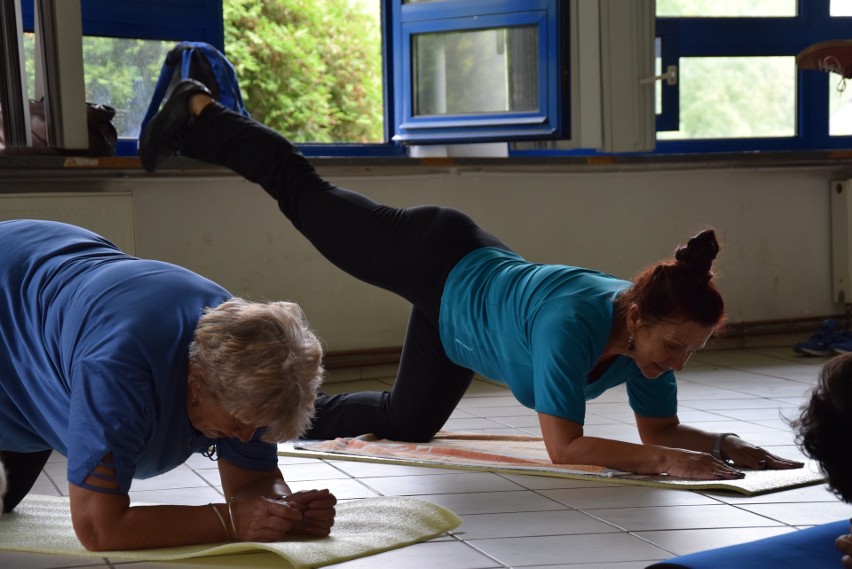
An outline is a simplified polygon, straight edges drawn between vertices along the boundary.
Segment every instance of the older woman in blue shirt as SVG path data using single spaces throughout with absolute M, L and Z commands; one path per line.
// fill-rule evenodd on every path
M 219 285 L 178 266 L 129 256 L 98 235 L 72 225 L 43 221 L 22 220 L 0 223 L 0 302 L 5 316 L 0 320 L 0 451 L 9 477 L 4 511 L 11 511 L 28 492 L 52 451 L 66 455 L 72 522 L 82 544 L 93 551 L 175 546 L 231 540 L 274 541 L 293 535 L 327 536 L 334 521 L 334 496 L 324 489 L 292 494 L 278 468 L 276 442 L 298 436 L 309 424 L 322 374 L 320 344 L 306 323 L 298 306 L 289 302 L 252 303 L 233 297 Z M 151 477 L 176 467 L 197 451 L 217 460 L 226 501 L 205 506 L 131 506 L 128 494 L 133 479 Z

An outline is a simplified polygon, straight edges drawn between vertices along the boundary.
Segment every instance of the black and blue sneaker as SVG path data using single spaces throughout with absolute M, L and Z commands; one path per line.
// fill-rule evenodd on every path
M 834 354 L 845 354 L 852 353 L 852 331 L 843 331 L 838 339 L 834 341 L 831 345 L 832 350 Z
M 837 321 L 833 319 L 827 319 L 823 323 L 821 328 L 807 340 L 794 345 L 793 350 L 798 353 L 810 356 L 831 356 L 835 354 L 837 346 L 845 346 L 852 352 L 852 331 L 844 329 L 837 330 Z
M 146 126 L 140 136 L 138 153 L 143 167 L 147 172 L 154 172 L 162 159 L 173 155 L 180 150 L 186 138 L 186 134 L 194 121 L 189 109 L 189 100 L 192 95 L 201 93 L 212 97 L 211 91 L 201 82 L 191 79 L 187 79 L 178 83 L 173 89 L 163 106 Z

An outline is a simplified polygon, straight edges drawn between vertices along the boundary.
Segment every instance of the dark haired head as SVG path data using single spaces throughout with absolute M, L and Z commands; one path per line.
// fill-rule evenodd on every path
M 696 278 L 709 280 L 712 276 L 711 270 L 712 264 L 719 252 L 720 248 L 713 230 L 705 230 L 690 238 L 687 244 L 678 247 L 675 253 L 675 260 L 682 265 L 684 269 L 695 273 Z
M 674 259 L 667 260 L 647 268 L 634 279 L 632 287 L 623 293 L 620 299 L 620 308 L 624 313 L 633 305 L 637 306 L 643 319 L 648 322 L 660 321 L 689 320 L 718 330 L 724 322 L 724 302 L 713 281 L 712 265 L 720 249 L 713 230 L 709 229 L 699 233 L 675 251 Z
M 805 454 L 818 462 L 822 471 L 827 476 L 829 488 L 841 499 L 846 502 L 852 502 L 852 414 L 852 354 L 844 354 L 834 358 L 825 364 L 812 391 L 810 400 L 802 407 L 800 417 L 791 424 L 797 431 L 796 442 Z

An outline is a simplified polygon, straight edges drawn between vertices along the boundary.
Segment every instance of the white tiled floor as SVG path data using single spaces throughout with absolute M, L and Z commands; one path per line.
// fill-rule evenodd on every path
M 405 495 L 428 499 L 454 510 L 465 523 L 449 534 L 432 541 L 333 566 L 337 569 L 371 568 L 480 569 L 508 567 L 563 569 L 637 569 L 673 556 L 761 538 L 850 517 L 852 506 L 841 503 L 821 485 L 749 498 L 736 494 L 666 490 L 540 477 L 482 473 L 340 461 L 281 459 L 282 470 L 294 490 L 328 486 L 342 501 L 382 495 Z M 696 355 L 679 378 L 680 419 L 709 430 L 735 432 L 785 457 L 801 457 L 784 417 L 793 417 L 825 359 L 798 357 L 788 348 L 710 351 Z M 496 433 L 540 434 L 534 413 L 520 406 L 504 388 L 477 380 L 447 425 L 448 430 Z M 215 464 L 199 456 L 166 475 L 135 483 L 130 497 L 136 501 L 184 504 L 204 504 L 222 499 Z M 252 560 L 252 566 L 285 567 L 274 555 L 237 556 L 171 564 L 96 562 L 46 556 L 0 553 L 0 567 L 38 569 L 91 566 L 133 569 L 239 567 Z M 589 404 L 586 433 L 639 442 L 624 390 L 616 390 Z M 34 492 L 53 495 L 67 495 L 62 456 L 50 461 Z M 327 392 L 375 387 L 389 380 L 327 384 Z

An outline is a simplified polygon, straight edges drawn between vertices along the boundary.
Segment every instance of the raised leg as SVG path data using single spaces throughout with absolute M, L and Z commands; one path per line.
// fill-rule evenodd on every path
M 281 210 L 294 225 L 324 256 L 341 269 L 361 280 L 396 293 L 410 301 L 435 323 L 444 282 L 452 267 L 468 252 L 483 246 L 505 247 L 498 239 L 480 228 L 466 215 L 454 209 L 428 206 L 399 209 L 381 205 L 358 193 L 335 186 L 322 178 L 294 145 L 273 130 L 214 103 L 203 109 L 190 130 L 183 152 L 188 156 L 227 167 L 251 181 L 258 183 L 277 201 Z

